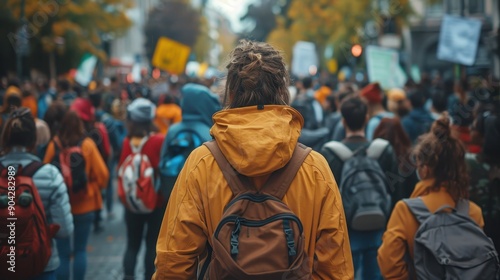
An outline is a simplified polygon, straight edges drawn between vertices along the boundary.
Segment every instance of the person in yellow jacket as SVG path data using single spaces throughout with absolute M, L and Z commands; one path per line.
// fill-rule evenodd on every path
M 455 207 L 457 201 L 462 198 L 468 198 L 468 178 L 465 160 L 465 149 L 461 141 L 452 135 L 449 117 L 445 114 L 433 124 L 431 131 L 421 138 L 414 151 L 417 162 L 417 173 L 421 180 L 416 186 L 410 198 L 421 197 L 429 212 L 433 213 L 444 205 Z M 383 236 L 383 242 L 378 251 L 378 262 L 383 278 L 394 280 L 398 279 L 403 280 L 409 279 L 409 270 L 405 258 L 407 248 L 412 259 L 414 255 L 414 237 L 420 225 L 404 201 L 398 201 L 389 220 L 387 229 Z M 469 216 L 481 227 L 485 227 L 481 209 L 474 202 L 469 202 Z
M 297 111 L 289 106 L 289 94 L 287 89 L 289 78 L 283 58 L 277 50 L 265 43 L 242 41 L 233 51 L 230 58 L 224 101 L 226 108 L 213 116 L 214 123 L 211 132 L 222 152 L 237 172 L 251 178 L 256 188 L 260 189 L 272 172 L 281 168 L 290 160 L 298 139 L 303 123 L 303 118 Z M 198 262 L 207 254 L 207 242 L 212 243 L 211 237 L 221 219 L 225 207 L 232 198 L 233 194 L 214 158 L 206 146 L 202 145 L 191 153 L 184 166 L 172 191 L 157 242 L 156 272 L 152 279 L 196 279 Z M 326 161 L 319 153 L 312 151 L 301 166 L 282 201 L 299 217 L 304 227 L 305 239 L 305 249 L 309 258 L 309 268 L 314 279 L 354 279 L 353 267 L 349 241 L 342 202 L 336 182 Z

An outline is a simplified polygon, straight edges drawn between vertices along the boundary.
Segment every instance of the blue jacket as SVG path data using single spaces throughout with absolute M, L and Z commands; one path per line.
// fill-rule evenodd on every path
M 57 168 L 50 164 L 45 164 L 33 175 L 32 179 L 38 191 L 44 207 L 48 224 L 59 224 L 60 228 L 55 237 L 58 238 L 67 238 L 71 236 L 74 230 L 73 217 L 71 213 L 71 207 L 69 202 L 68 191 L 61 174 Z M 10 153 L 0 158 L 2 166 L 17 165 L 21 164 L 23 168 L 34 161 L 40 161 L 39 158 L 22 150 L 18 150 Z M 52 240 L 52 255 L 44 271 L 54 271 L 59 267 L 60 263 L 55 240 Z
M 404 129 L 407 133 L 413 143 L 415 143 L 419 136 L 428 132 L 430 129 L 434 120 L 431 114 L 426 109 L 422 108 L 415 108 L 406 116 L 402 120 L 402 125 Z

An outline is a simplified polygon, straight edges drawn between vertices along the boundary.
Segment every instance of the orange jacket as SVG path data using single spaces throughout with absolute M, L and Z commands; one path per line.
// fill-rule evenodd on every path
M 22 107 L 26 107 L 30 109 L 32 114 L 34 118 L 37 118 L 37 106 L 38 106 L 36 98 L 34 96 L 30 95 L 31 96 L 23 97 L 22 100 Z
M 162 104 L 157 108 L 156 115 L 154 122 L 159 130 L 159 132 L 165 135 L 167 133 L 169 126 L 182 120 L 182 110 L 178 105 L 174 104 Z
M 222 216 L 224 208 L 232 198 L 232 193 L 213 156 L 205 146 L 201 146 L 191 153 L 179 176 L 170 198 L 159 235 L 157 244 L 156 273 L 152 279 L 196 279 L 198 259 L 206 255 L 206 241 L 211 242 L 211 238 Z M 304 226 L 306 252 L 309 257 L 309 265 L 315 279 L 353 279 L 353 267 L 349 241 L 342 202 L 337 185 L 326 160 L 318 153 L 313 151 L 306 159 L 287 192 L 283 200 L 300 219 Z M 297 142 L 304 120 L 297 111 L 288 106 L 276 106 L 266 105 L 264 109 L 258 110 L 256 106 L 219 111 L 213 118 L 215 124 L 210 131 L 231 164 L 239 173 L 252 178 L 257 188 L 261 187 L 272 172 L 284 166 L 290 159 Z
M 383 236 L 383 242 L 378 251 L 378 261 L 381 272 L 384 279 L 408 279 L 408 269 L 404 258 L 407 246 L 413 258 L 414 246 L 413 240 L 419 225 L 418 221 L 415 218 L 408 207 L 403 201 L 399 201 L 395 207 L 388 223 L 387 229 Z M 434 212 L 444 205 L 449 205 L 454 207 L 456 204 L 443 186 L 439 191 L 425 194 L 427 186 L 431 186 L 434 180 L 424 180 L 417 184 L 410 198 L 415 198 L 420 196 L 430 212 Z M 470 201 L 470 216 L 482 229 L 484 222 L 481 209 L 474 203 Z
M 106 188 L 109 177 L 109 172 L 106 165 L 101 156 L 98 149 L 93 140 L 86 137 L 82 143 L 82 152 L 86 165 L 86 172 L 88 180 L 88 192 L 83 200 L 74 200 L 70 198 L 71 209 L 73 214 L 83 214 L 98 210 L 102 208 L 102 198 L 100 193 L 102 188 Z M 44 163 L 50 163 L 54 156 L 55 152 L 53 139 L 48 145 L 44 159 Z

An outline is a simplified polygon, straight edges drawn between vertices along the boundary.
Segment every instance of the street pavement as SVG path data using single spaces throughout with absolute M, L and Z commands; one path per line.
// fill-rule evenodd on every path
M 108 220 L 106 212 L 103 212 L 103 219 L 104 231 L 100 233 L 91 232 L 87 248 L 88 258 L 87 270 L 85 280 L 114 280 L 123 279 L 123 273 L 122 262 L 126 247 L 126 229 L 123 214 L 123 206 L 116 200 L 114 210 L 114 219 Z M 144 280 L 144 272 L 143 263 L 145 250 L 143 245 L 137 259 L 136 276 L 134 280 Z

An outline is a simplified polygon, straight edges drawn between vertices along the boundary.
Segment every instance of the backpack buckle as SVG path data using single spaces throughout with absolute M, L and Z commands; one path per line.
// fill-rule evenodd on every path
M 231 254 L 234 259 L 238 254 L 239 252 L 238 248 L 239 244 L 239 235 L 241 227 L 240 220 L 239 218 L 236 218 L 235 225 L 235 227 L 231 234 L 230 245 L 231 243 Z

